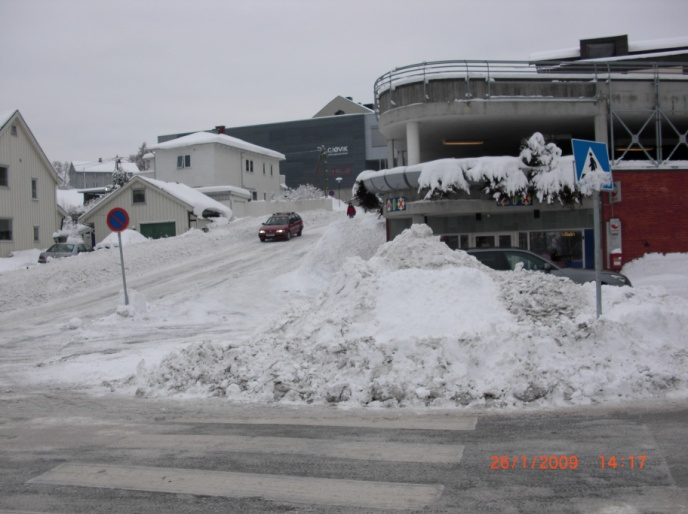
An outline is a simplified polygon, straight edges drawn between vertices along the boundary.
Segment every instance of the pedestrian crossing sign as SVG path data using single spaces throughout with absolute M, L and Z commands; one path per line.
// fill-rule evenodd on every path
M 608 157 L 607 144 L 598 142 L 582 140 L 572 139 L 573 150 L 577 179 L 580 186 L 584 186 L 590 189 L 598 190 L 613 191 L 613 185 L 610 162 Z

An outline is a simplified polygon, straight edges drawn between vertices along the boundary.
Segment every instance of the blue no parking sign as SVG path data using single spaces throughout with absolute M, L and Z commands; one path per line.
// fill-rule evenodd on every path
M 126 229 L 129 223 L 129 216 L 126 210 L 122 208 L 116 207 L 109 211 L 107 215 L 106 221 L 109 228 L 114 232 L 120 232 Z

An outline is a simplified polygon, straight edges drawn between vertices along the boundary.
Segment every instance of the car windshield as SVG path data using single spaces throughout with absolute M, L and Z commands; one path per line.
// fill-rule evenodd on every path
M 541 271 L 547 269 L 548 262 L 536 256 L 533 256 L 517 252 L 509 252 L 506 256 L 511 270 L 515 270 L 519 264 L 522 264 L 522 269 L 529 270 L 537 270 Z
M 270 217 L 265 224 L 268 225 L 287 225 L 288 223 L 288 218 L 284 217 Z
M 53 253 L 57 253 L 72 252 L 75 245 L 71 244 L 55 244 L 46 251 Z

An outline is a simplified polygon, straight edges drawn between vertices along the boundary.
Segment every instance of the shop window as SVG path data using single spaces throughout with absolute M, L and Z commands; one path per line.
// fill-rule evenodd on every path
M 535 253 L 551 260 L 563 267 L 582 267 L 583 263 L 583 230 L 571 230 L 567 231 L 531 232 L 529 237 L 530 241 L 530 250 Z

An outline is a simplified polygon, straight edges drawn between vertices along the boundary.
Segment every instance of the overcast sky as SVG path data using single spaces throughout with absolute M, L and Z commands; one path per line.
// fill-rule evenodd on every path
M 350 96 L 359 103 L 373 103 L 373 85 L 377 77 L 396 67 L 422 62 L 453 59 L 526 60 L 534 53 L 577 47 L 581 39 L 627 34 L 632 42 L 688 36 L 688 0 L 187 0 L 0 0 L 0 112 L 19 109 L 50 161 L 92 160 L 134 154 L 142 142 L 153 145 L 161 134 L 202 130 L 222 124 L 232 127 L 310 118 L 337 95 Z

